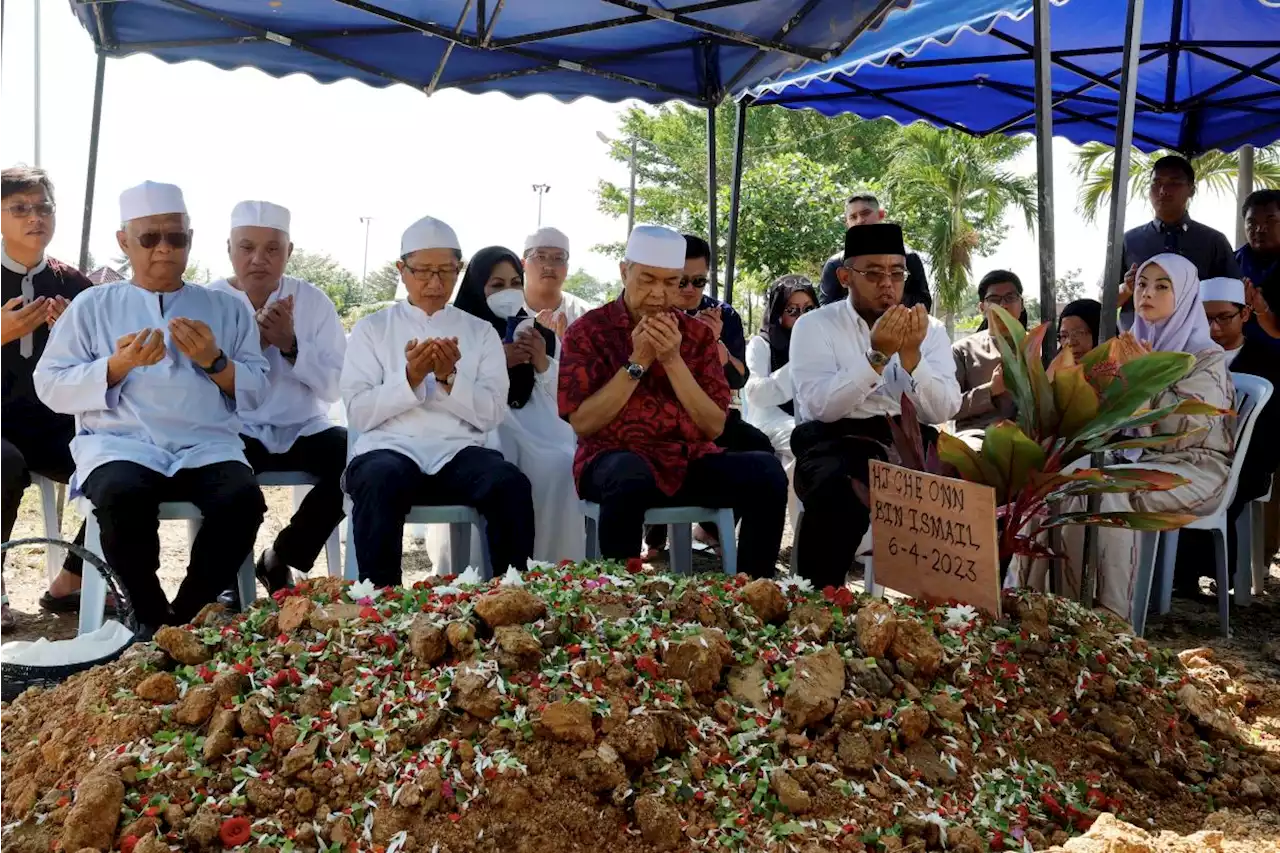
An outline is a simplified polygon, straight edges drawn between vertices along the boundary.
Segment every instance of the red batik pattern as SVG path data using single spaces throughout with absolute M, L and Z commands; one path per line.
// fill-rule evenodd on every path
M 653 470 L 658 487 L 667 495 L 674 495 L 683 484 L 689 461 L 721 450 L 702 433 L 678 399 L 662 366 L 656 362 L 641 380 L 631 398 L 610 424 L 591 436 L 579 437 L 574 463 L 574 477 L 580 488 L 582 471 L 597 456 L 610 450 L 629 450 L 641 456 Z M 584 315 L 570 326 L 564 338 L 559 366 L 559 411 L 565 419 L 624 368 L 632 352 L 633 323 L 621 298 Z M 731 395 L 719 359 L 714 336 L 706 324 L 677 311 L 682 341 L 680 354 L 701 387 L 722 410 L 727 410 Z

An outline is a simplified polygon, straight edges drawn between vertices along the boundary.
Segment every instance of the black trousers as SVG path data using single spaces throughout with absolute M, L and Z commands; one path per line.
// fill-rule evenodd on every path
M 242 435 L 246 457 L 255 474 L 267 472 L 298 471 L 318 477 L 320 482 L 308 492 L 288 524 L 276 537 L 273 547 L 276 556 L 286 565 L 304 572 L 311 569 L 328 539 L 343 517 L 342 475 L 346 464 L 347 430 L 341 427 L 333 427 L 318 433 L 298 438 L 286 453 L 271 454 L 259 440 Z
M 42 439 L 23 435 L 5 436 L 0 442 L 2 453 L 0 460 L 0 519 L 2 526 L 3 541 L 9 541 L 16 521 L 23 493 L 32 482 L 32 474 L 38 474 L 60 483 L 68 483 L 75 469 L 69 447 L 70 437 L 56 432 Z M 77 576 L 82 573 L 82 561 L 80 557 L 68 551 L 63 563 L 63 569 Z M 74 541 L 78 545 L 84 545 L 84 526 L 82 522 Z
M 225 462 L 179 471 L 171 478 L 132 462 L 114 461 L 96 468 L 80 487 L 93 504 L 100 528 L 103 557 L 122 579 L 135 608 L 139 621 L 148 628 L 188 622 L 207 604 L 214 602 L 221 591 L 234 585 L 237 572 L 252 548 L 267 507 L 250 467 L 238 462 Z M 158 504 L 170 501 L 188 501 L 199 507 L 204 519 L 192 547 L 186 575 L 171 607 L 157 577 L 160 560 Z
M 714 443 L 726 451 L 737 453 L 760 452 L 773 454 L 774 450 L 770 439 L 759 429 L 743 420 L 741 412 L 732 408 L 727 412 L 725 429 Z M 664 550 L 667 543 L 667 527 L 662 525 L 654 525 L 645 527 L 644 540 L 646 545 L 653 550 Z M 719 538 L 719 532 L 715 523 L 704 523 L 700 526 L 709 534 Z
M 475 507 L 486 522 L 487 538 L 494 576 L 504 573 L 509 566 L 524 571 L 533 552 L 535 529 L 531 485 L 524 474 L 495 450 L 470 446 L 459 452 L 434 475 L 425 475 L 413 460 L 392 450 L 375 450 L 357 456 L 347 467 L 345 483 L 353 504 L 351 520 L 360 578 L 381 586 L 400 585 L 404 517 L 413 505 L 436 505 L 459 504 Z
M 582 473 L 580 484 L 581 497 L 600 504 L 599 533 L 601 556 L 606 559 L 626 560 L 637 556 L 638 538 L 645 512 L 654 507 L 684 505 L 732 508 L 741 525 L 737 569 L 755 578 L 772 576 L 781 544 L 786 512 L 788 483 L 783 467 L 772 452 L 716 453 L 691 461 L 682 488 L 671 498 L 659 491 L 650 466 L 637 454 L 621 450 L 607 452 L 594 459 Z
M 794 482 L 797 496 L 805 506 L 797 540 L 799 573 L 818 588 L 843 585 L 848 571 L 852 566 L 857 548 L 870 524 L 869 508 L 855 495 L 852 482 L 868 483 L 869 460 L 887 461 L 892 438 L 887 418 L 845 419 L 833 423 L 811 422 L 798 425 L 792 433 L 791 446 L 796 459 Z M 923 423 L 920 427 L 927 447 L 936 441 L 937 431 Z

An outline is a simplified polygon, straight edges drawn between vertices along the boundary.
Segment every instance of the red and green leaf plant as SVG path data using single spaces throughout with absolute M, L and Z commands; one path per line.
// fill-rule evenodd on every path
M 1149 428 L 1172 415 L 1221 415 L 1229 413 L 1200 401 L 1187 399 L 1152 409 L 1148 404 L 1189 372 L 1195 361 L 1191 354 L 1147 351 L 1127 336 L 1103 342 L 1077 364 L 1066 350 L 1047 372 L 1040 353 L 1049 327 L 1043 324 L 1027 332 L 1013 316 L 997 307 L 992 333 L 1002 356 L 1004 381 L 1017 406 L 1017 422 L 1005 420 L 988 427 L 977 450 L 949 433 L 939 435 L 938 457 L 965 480 L 993 487 L 1002 526 L 999 545 L 1002 562 L 1013 556 L 1055 556 L 1046 544 L 1037 541 L 1028 526 L 1037 518 L 1042 529 L 1073 523 L 1156 531 L 1181 527 L 1193 516 L 1167 512 L 1052 512 L 1061 499 L 1095 494 L 1169 490 L 1190 482 L 1175 473 L 1123 463 L 1081 468 L 1072 464 L 1095 453 L 1160 447 L 1182 439 L 1191 433 L 1150 434 Z

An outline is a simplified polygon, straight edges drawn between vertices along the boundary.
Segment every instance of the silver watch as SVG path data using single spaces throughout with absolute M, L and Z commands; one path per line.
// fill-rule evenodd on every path
M 869 349 L 866 353 L 866 357 L 871 366 L 875 368 L 882 368 L 888 364 L 890 357 L 874 349 Z

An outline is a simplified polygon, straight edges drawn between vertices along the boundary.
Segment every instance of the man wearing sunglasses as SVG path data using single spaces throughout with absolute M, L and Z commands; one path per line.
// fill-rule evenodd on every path
M 961 394 L 946 328 L 919 304 L 909 309 L 902 303 L 907 267 L 900 226 L 881 223 L 850 228 L 846 231 L 844 261 L 837 275 L 848 297 L 799 318 L 791 336 L 790 361 L 797 424 L 790 440 L 796 460 L 794 487 L 805 509 L 797 539 L 799 572 L 817 587 L 842 586 L 870 521 L 869 508 L 855 495 L 854 480 L 867 485 L 870 459 L 886 460 L 892 440 L 888 419 L 901 420 L 904 394 L 913 402 L 926 442 L 936 440 L 936 430 L 929 426 L 951 419 L 960 407 Z
M 75 433 L 74 418 L 51 411 L 36 396 L 32 375 L 55 324 L 73 298 L 92 284 L 75 268 L 47 256 L 46 250 L 57 228 L 52 184 L 45 170 L 21 166 L 3 169 L 0 232 L 3 236 L 2 304 L 0 308 L 0 338 L 2 342 L 3 396 L 0 425 L 3 435 L 2 490 L 3 540 L 8 541 L 17 518 L 20 500 L 34 473 L 65 484 L 75 470 L 69 446 Z M 73 611 L 78 608 L 81 560 L 68 552 L 62 571 L 40 601 L 42 607 L 55 611 Z M 10 617 L 6 603 L 2 619 L 7 629 Z M 75 540 L 83 544 L 83 524 Z
M 237 411 L 257 405 L 267 388 L 267 365 L 259 345 L 260 332 L 250 313 L 231 295 L 183 282 L 192 234 L 181 189 L 174 185 L 146 182 L 120 194 L 121 227 L 116 240 L 131 263 L 132 280 L 93 287 L 72 302 L 56 326 L 33 377 L 38 395 L 53 410 L 77 417 L 78 433 L 72 445 L 76 485 L 91 502 L 101 530 L 102 557 L 120 574 L 146 635 L 161 625 L 187 623 L 232 582 L 251 549 L 265 512 L 265 501 L 245 457 Z M 186 500 L 198 506 L 204 519 L 192 547 L 186 577 L 171 604 L 159 583 L 158 504 Z
M 858 190 L 851 194 L 845 204 L 845 229 L 866 225 L 883 223 L 887 213 L 874 193 L 868 190 Z M 923 303 L 927 311 L 931 311 L 932 301 L 923 264 L 918 254 L 913 251 L 905 254 L 907 275 L 902 304 L 908 307 Z M 848 296 L 840 282 L 837 272 L 844 260 L 843 252 L 838 252 L 827 261 L 822 272 L 819 297 L 822 305 L 843 301 Z
M 562 289 L 567 276 L 570 253 L 568 236 L 554 227 L 542 227 L 526 238 L 524 245 L 524 291 L 528 313 L 535 316 L 539 324 L 551 330 L 562 339 L 568 326 L 596 306 Z
M 707 324 L 716 337 L 717 353 L 731 391 L 738 391 L 744 387 L 750 374 L 746 366 L 746 342 L 742 319 L 731 305 L 704 292 L 709 280 L 711 253 L 710 245 L 698 235 L 684 234 L 686 248 L 684 266 L 678 289 L 673 295 L 674 307 Z M 715 442 L 718 447 L 733 452 L 773 452 L 772 443 L 764 433 L 743 419 L 739 409 L 729 408 L 724 429 Z M 651 555 L 666 548 L 667 526 L 659 525 L 646 528 L 645 541 Z M 718 531 L 714 524 L 704 523 L 694 530 L 699 540 L 711 545 L 718 545 Z

